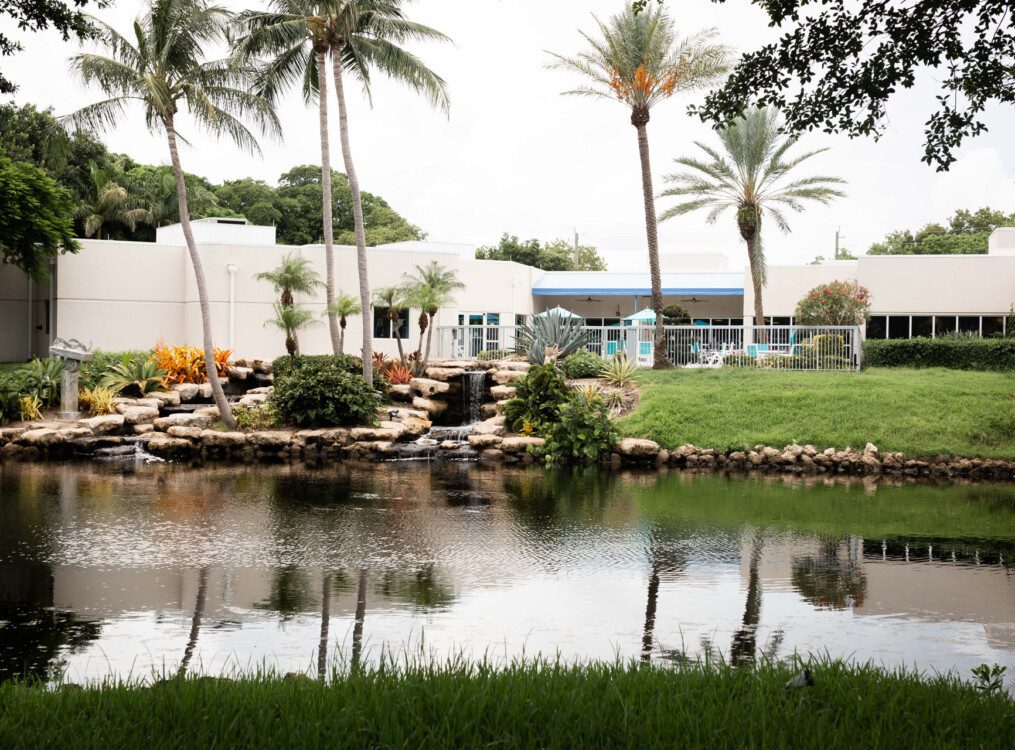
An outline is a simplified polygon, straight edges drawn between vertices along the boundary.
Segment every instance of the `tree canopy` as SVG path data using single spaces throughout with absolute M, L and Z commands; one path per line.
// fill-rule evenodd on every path
M 517 236 L 504 233 L 497 246 L 484 246 L 477 249 L 476 255 L 477 259 L 503 260 L 512 261 L 549 271 L 606 271 L 606 264 L 594 246 L 579 244 L 576 263 L 574 243 L 561 239 L 546 243 L 541 243 L 536 238 L 521 242 Z
M 1015 226 L 1015 213 L 1008 214 L 988 208 L 982 208 L 974 212 L 959 210 L 943 225 L 939 223 L 930 223 L 915 232 L 906 229 L 889 233 L 883 241 L 872 244 L 868 252 L 869 255 L 950 254 L 987 254 L 989 234 L 998 227 Z
M 45 278 L 48 274 L 48 259 L 61 253 L 77 251 L 73 229 L 74 204 L 69 194 L 41 169 L 29 163 L 13 161 L 0 152 L 0 213 L 0 261 L 16 266 L 35 278 Z
M 955 159 L 954 151 L 968 138 L 987 130 L 982 114 L 989 103 L 1015 103 L 1015 17 L 1010 0 L 922 0 L 917 3 L 889 0 L 751 0 L 768 14 L 771 24 L 784 32 L 778 40 L 743 55 L 726 82 L 693 111 L 721 126 L 754 104 L 774 104 L 784 111 L 790 133 L 816 129 L 855 136 L 880 136 L 886 120 L 888 102 L 899 90 L 913 88 L 921 69 L 933 69 L 939 81 L 935 108 L 925 122 L 924 161 L 944 171 Z

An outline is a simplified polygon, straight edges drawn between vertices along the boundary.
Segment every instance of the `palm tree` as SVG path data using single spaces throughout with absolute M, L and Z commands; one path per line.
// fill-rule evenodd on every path
M 244 34 L 236 43 L 236 51 L 240 59 L 269 58 L 259 69 L 257 87 L 260 94 L 275 102 L 292 85 L 299 83 L 304 100 L 308 104 L 316 100 L 318 105 L 322 192 L 322 225 L 325 254 L 325 301 L 333 352 L 340 353 L 342 341 L 336 316 L 332 311 L 335 294 L 333 203 L 328 114 L 326 58 L 331 45 L 333 16 L 342 0 L 271 0 L 271 11 L 248 11 L 239 15 L 237 25 Z
M 578 73 L 592 82 L 564 94 L 590 96 L 616 100 L 629 107 L 631 124 L 636 128 L 640 159 L 653 308 L 656 315 L 654 368 L 669 367 L 664 339 L 663 301 L 658 252 L 657 225 L 647 132 L 651 107 L 679 92 L 701 89 L 716 84 L 728 69 L 729 49 L 713 42 L 718 33 L 713 29 L 707 29 L 683 39 L 678 38 L 672 19 L 664 7 L 636 11 L 628 4 L 623 11 L 604 23 L 596 19 L 599 33 L 598 38 L 582 33 L 589 48 L 572 58 L 552 53 L 556 60 L 550 67 Z
M 103 231 L 105 227 L 107 239 L 109 235 L 109 225 L 116 224 L 125 225 L 132 233 L 139 223 L 152 223 L 151 215 L 144 207 L 141 200 L 128 186 L 122 160 L 115 160 L 105 169 L 93 162 L 89 166 L 89 170 L 91 194 L 87 202 L 81 205 L 74 218 L 81 220 L 85 237 L 95 236 L 99 239 L 103 239 Z
M 781 129 L 781 118 L 777 108 L 753 108 L 718 132 L 722 150 L 695 142 L 707 158 L 681 157 L 674 162 L 690 170 L 666 176 L 664 181 L 673 186 L 662 192 L 662 197 L 678 197 L 685 201 L 663 212 L 660 221 L 705 208 L 710 209 L 706 220 L 712 224 L 727 209 L 734 209 L 740 234 L 746 243 L 753 284 L 755 325 L 764 325 L 762 293 L 766 280 L 766 266 L 761 233 L 763 217 L 767 214 L 784 233 L 790 230 L 782 209 L 802 212 L 804 202 L 810 200 L 825 204 L 845 193 L 832 186 L 846 183 L 840 178 L 824 176 L 803 177 L 786 181 L 781 179 L 807 159 L 826 150 L 818 149 L 788 158 L 787 153 L 798 140 L 784 134 Z
M 290 357 L 299 355 L 298 333 L 302 330 L 317 325 L 319 322 L 310 311 L 294 306 L 286 306 L 280 303 L 275 303 L 273 307 L 274 317 L 264 322 L 265 327 L 274 327 L 282 331 L 285 335 L 285 346 Z
M 321 285 L 319 274 L 313 268 L 309 259 L 303 258 L 296 258 L 290 254 L 285 256 L 277 267 L 271 271 L 255 274 L 255 280 L 270 282 L 280 295 L 280 304 L 284 307 L 294 307 L 294 294 L 313 294 Z
M 177 191 L 180 219 L 195 276 L 202 320 L 205 363 L 215 402 L 225 425 L 235 429 L 236 423 L 222 388 L 215 363 L 207 285 L 191 227 L 183 171 L 177 145 L 177 115 L 184 106 L 194 120 L 214 134 L 226 134 L 240 146 L 259 153 L 256 139 L 239 118 L 251 115 L 266 132 L 281 133 L 276 114 L 268 102 L 247 89 L 251 71 L 234 63 L 204 60 L 204 46 L 222 39 L 230 14 L 220 7 L 207 5 L 206 0 L 150 0 L 146 12 L 134 22 L 135 44 L 98 19 L 92 19 L 97 29 L 97 39 L 109 52 L 109 56 L 85 53 L 72 57 L 72 68 L 86 84 L 95 84 L 109 97 L 80 109 L 69 117 L 74 124 L 96 130 L 111 127 L 122 120 L 126 104 L 138 101 L 143 107 L 148 128 L 165 130 Z
M 339 349 L 338 354 L 344 354 L 344 343 L 345 331 L 347 324 L 347 318 L 352 316 L 361 314 L 362 308 L 359 301 L 351 295 L 339 290 L 334 301 L 330 307 L 329 312 L 338 318 L 340 329 Z
M 417 359 L 415 366 L 417 376 L 424 371 L 429 360 L 434 319 L 440 308 L 454 304 L 454 292 L 465 288 L 464 284 L 458 280 L 454 271 L 448 269 L 435 261 L 431 261 L 427 266 L 415 266 L 416 273 L 405 276 L 405 293 L 409 307 L 420 307 L 420 314 L 418 322 L 420 331 L 420 340 L 417 354 L 422 349 L 424 332 L 426 335 L 426 350 L 421 359 Z
M 334 83 L 338 103 L 341 149 L 352 196 L 361 307 L 365 310 L 369 308 L 371 297 L 368 276 L 366 246 L 361 194 L 350 145 L 347 110 L 344 89 L 344 75 L 350 75 L 358 79 L 369 99 L 372 68 L 378 70 L 393 78 L 409 85 L 413 90 L 426 96 L 432 105 L 447 113 L 448 105 L 445 82 L 413 55 L 399 46 L 407 42 L 435 40 L 450 41 L 445 35 L 432 28 L 407 20 L 402 11 L 402 0 L 343 0 L 332 16 L 331 48 Z M 362 348 L 363 376 L 367 383 L 372 383 L 372 332 L 369 317 L 364 315 L 362 321 Z
M 402 312 L 407 309 L 404 289 L 397 286 L 376 288 L 373 294 L 374 305 L 387 308 L 387 314 L 389 321 L 393 323 L 400 361 L 404 363 L 405 359 L 398 322 Z M 364 314 L 364 318 L 371 317 Z

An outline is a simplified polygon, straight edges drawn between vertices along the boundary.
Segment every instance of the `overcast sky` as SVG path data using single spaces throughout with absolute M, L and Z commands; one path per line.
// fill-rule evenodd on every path
M 549 240 L 579 232 L 583 242 L 597 246 L 615 271 L 645 267 L 645 238 L 636 136 L 627 108 L 617 102 L 560 96 L 578 81 L 568 73 L 546 70 L 547 50 L 570 54 L 582 48 L 578 29 L 592 30 L 594 13 L 606 18 L 626 0 L 421 0 L 408 6 L 411 18 L 445 31 L 455 44 L 422 46 L 414 50 L 447 81 L 451 100 L 450 117 L 437 113 L 406 89 L 376 78 L 372 108 L 349 86 L 352 147 L 362 187 L 385 197 L 396 210 L 429 233 L 431 240 L 494 244 L 503 232 Z M 949 173 L 938 173 L 921 162 L 924 122 L 934 105 L 935 76 L 928 72 L 918 90 L 903 93 L 891 104 L 885 136 L 878 142 L 817 134 L 804 137 L 802 148 L 829 146 L 832 150 L 807 162 L 800 172 L 841 176 L 848 181 L 848 196 L 827 207 L 816 205 L 791 219 L 792 233 L 784 236 L 769 226 L 766 245 L 770 264 L 810 261 L 817 254 L 831 256 L 836 228 L 841 228 L 848 249 L 862 251 L 889 231 L 944 219 L 956 209 L 987 206 L 1015 212 L 1015 108 L 999 107 L 987 110 L 990 132 L 966 144 Z M 184 168 L 215 181 L 251 176 L 273 182 L 292 165 L 318 162 L 317 115 L 295 93 L 281 108 L 285 142 L 265 142 L 263 158 L 252 157 L 190 130 L 192 145 L 182 150 Z M 78 49 L 52 33 L 22 37 L 26 50 L 2 64 L 21 88 L 14 100 L 67 113 L 100 96 L 69 77 L 65 60 Z M 762 12 L 746 0 L 729 0 L 721 6 L 704 0 L 668 0 L 684 33 L 715 25 L 726 43 L 744 52 L 774 37 Z M 695 152 L 693 141 L 714 139 L 709 129 L 685 113 L 691 98 L 677 96 L 653 109 L 649 135 L 657 192 L 675 156 Z M 660 225 L 661 251 L 722 251 L 742 266 L 745 250 L 730 216 L 711 226 L 693 214 Z M 150 136 L 136 113 L 103 137 L 110 148 L 149 163 L 169 163 L 164 138 Z M 116 0 L 113 8 L 100 12 L 103 19 L 125 32 L 142 5 L 136 0 Z M 333 164 L 341 170 L 336 117 L 333 121 Z M 251 3 L 226 2 L 237 10 Z

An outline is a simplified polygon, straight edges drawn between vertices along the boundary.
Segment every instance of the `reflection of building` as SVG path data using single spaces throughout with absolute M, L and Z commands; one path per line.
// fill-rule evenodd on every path
M 160 337 L 172 342 L 200 341 L 200 319 L 193 276 L 178 225 L 159 228 L 155 243 L 83 240 L 79 254 L 59 256 L 50 282 L 30 284 L 22 272 L 0 265 L 0 362 L 44 354 L 52 336 L 75 337 L 106 350 L 147 349 Z M 960 330 L 990 335 L 1006 328 L 1005 315 L 1015 300 L 1015 230 L 996 229 L 987 256 L 869 256 L 814 265 L 770 266 L 764 300 L 769 323 L 791 324 L 796 303 L 814 285 L 835 280 L 855 280 L 872 290 L 873 308 L 867 336 L 901 338 Z M 475 246 L 421 241 L 377 246 L 368 250 L 370 282 L 373 288 L 401 283 L 405 274 L 433 260 L 454 271 L 467 288 L 457 293 L 455 305 L 438 311 L 437 326 L 512 326 L 531 314 L 561 306 L 584 317 L 590 326 L 620 326 L 623 318 L 649 306 L 650 284 L 648 271 L 549 272 L 512 262 L 475 259 Z M 316 245 L 293 247 L 275 245 L 274 228 L 249 226 L 232 219 L 195 220 L 194 229 L 208 282 L 214 339 L 246 356 L 273 357 L 284 353 L 282 338 L 261 326 L 271 315 L 276 293 L 253 275 L 273 268 L 287 252 L 306 257 L 324 275 L 323 247 Z M 682 304 L 696 321 L 721 325 L 753 323 L 753 292 L 747 270 L 732 268 L 728 257 L 720 253 L 663 253 L 660 260 L 665 304 Z M 393 354 L 395 326 L 404 338 L 415 331 L 416 314 L 407 310 L 396 326 L 377 308 L 372 311 L 373 349 Z M 354 295 L 358 287 L 354 247 L 335 247 L 337 287 Z M 465 354 L 509 345 L 508 335 L 489 328 L 474 328 L 458 345 Z M 330 350 L 325 326 L 300 334 L 304 352 L 313 353 Z M 348 352 L 360 349 L 361 326 L 354 320 L 346 330 Z M 305 303 L 316 314 L 324 310 L 321 295 Z

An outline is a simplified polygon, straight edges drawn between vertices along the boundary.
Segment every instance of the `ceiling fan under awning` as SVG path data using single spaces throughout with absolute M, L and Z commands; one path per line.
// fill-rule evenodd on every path
M 698 298 L 693 295 L 689 298 L 685 298 L 681 299 L 681 302 L 688 302 L 695 303 L 707 301 L 706 299 L 702 298 Z
M 588 303 L 593 302 L 600 302 L 604 300 L 593 297 L 589 296 L 585 298 L 580 298 L 575 301 Z

